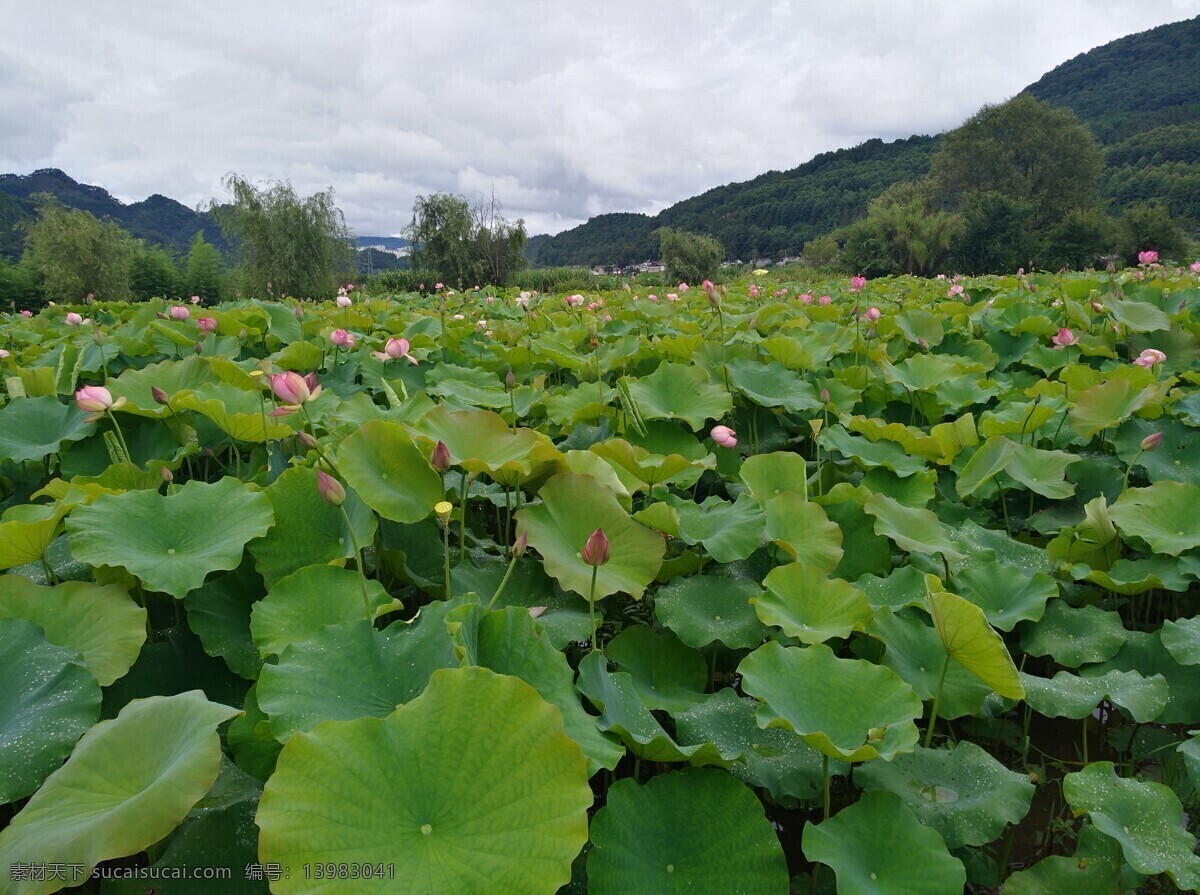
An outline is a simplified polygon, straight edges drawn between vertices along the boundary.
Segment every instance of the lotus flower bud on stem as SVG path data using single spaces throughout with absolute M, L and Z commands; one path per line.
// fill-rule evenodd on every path
M 445 471 L 450 467 L 451 463 L 450 453 L 447 446 L 444 442 L 439 440 L 432 451 L 431 458 L 431 464 L 436 471 L 440 473 Z
M 505 387 L 510 390 L 514 388 L 516 384 L 515 376 L 512 368 L 509 368 L 505 378 Z
M 150 391 L 155 402 L 160 405 L 169 405 L 170 398 L 164 390 L 156 386 L 152 386 Z
M 582 559 L 588 565 L 596 567 L 606 564 L 610 557 L 610 546 L 609 541 L 601 528 L 597 528 L 589 537 L 582 551 Z
M 526 531 L 522 530 L 513 544 L 512 551 L 513 556 L 518 558 L 523 555 L 527 547 L 527 543 L 528 539 Z
M 308 449 L 318 449 L 318 443 L 315 437 L 307 431 L 301 430 L 296 433 L 298 441 Z
M 1140 446 L 1141 451 L 1146 452 L 1154 451 L 1160 445 L 1163 436 L 1161 431 L 1150 434 L 1141 441 Z
M 318 491 L 322 499 L 328 504 L 335 506 L 341 506 L 346 496 L 344 488 L 338 480 L 319 469 L 317 473 L 318 485 Z
M 718 425 L 711 430 L 710 434 L 714 442 L 719 446 L 732 449 L 736 447 L 738 442 L 734 430 L 724 425 Z
M 161 467 L 161 475 L 164 481 L 169 484 L 173 482 L 174 478 L 172 471 L 167 467 Z

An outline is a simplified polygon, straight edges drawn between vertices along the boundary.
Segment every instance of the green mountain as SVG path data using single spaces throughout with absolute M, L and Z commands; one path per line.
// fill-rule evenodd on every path
M 798 254 L 804 242 L 864 216 L 868 203 L 892 183 L 917 180 L 925 174 L 941 137 L 916 136 L 888 143 L 875 138 L 853 148 L 826 153 L 785 172 L 772 171 L 745 182 L 725 185 L 674 205 L 653 216 L 620 213 L 600 215 L 575 228 L 550 237 L 533 237 L 530 254 L 537 266 L 629 263 L 659 256 L 655 229 L 667 225 L 721 239 L 729 259 Z M 1037 98 L 1073 110 L 1106 146 L 1106 168 L 1101 177 L 1101 194 L 1114 214 L 1135 203 L 1157 201 L 1190 225 L 1200 222 L 1200 21 L 1199 17 L 1122 38 L 1060 65 L 1026 89 Z

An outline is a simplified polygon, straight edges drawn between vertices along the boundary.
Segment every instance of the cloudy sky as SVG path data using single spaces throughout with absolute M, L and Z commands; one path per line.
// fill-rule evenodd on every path
M 714 186 L 796 166 L 821 151 L 954 128 L 986 102 L 1001 102 L 1067 59 L 1119 37 L 1200 14 L 1200 0 L 843 0 L 839 3 L 706 0 L 428 0 L 313 2 L 309 0 L 121 0 L 0 0 L 0 173 L 57 167 L 128 202 L 159 192 L 190 205 L 227 195 L 220 181 L 230 171 L 254 180 L 288 180 L 304 195 L 331 186 L 351 228 L 361 235 L 399 234 L 410 219 L 415 195 L 454 191 L 476 201 L 494 192 L 509 218 L 524 217 L 530 233 L 559 232 L 603 211 L 655 211 Z

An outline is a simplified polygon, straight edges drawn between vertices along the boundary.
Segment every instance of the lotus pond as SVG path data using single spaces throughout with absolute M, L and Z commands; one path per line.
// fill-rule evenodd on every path
M 100 305 L 0 317 L 0 891 L 138 893 L 880 893 L 1072 893 L 1195 890 L 1200 696 L 1200 274 L 1148 264 L 1137 270 L 973 279 L 788 282 L 764 273 L 721 287 L 543 296 L 483 291 L 312 301 L 248 301 L 218 306 Z

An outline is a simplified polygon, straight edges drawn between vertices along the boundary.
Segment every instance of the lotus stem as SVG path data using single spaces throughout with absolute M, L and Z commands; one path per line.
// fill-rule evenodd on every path
M 934 700 L 924 742 L 924 748 L 930 748 L 933 734 L 938 714 L 945 679 L 950 659 L 950 655 L 948 651 L 943 663 L 935 693 Z
M 355 554 L 356 564 L 365 613 L 368 624 L 373 624 L 373 618 L 368 593 L 362 554 L 350 519 L 343 505 L 338 504 Z
M 592 573 L 589 600 L 589 613 L 591 629 L 591 644 L 593 651 L 599 650 L 597 639 L 597 628 L 595 616 L 595 593 L 598 570 L 598 566 L 594 565 Z
M 108 417 L 112 424 L 115 433 L 119 441 L 126 458 L 129 462 L 133 462 L 132 457 L 122 430 L 116 419 L 115 414 L 110 410 L 106 411 Z
M 1127 466 L 1123 478 L 1121 494 L 1125 492 L 1128 486 L 1128 480 L 1132 467 L 1136 465 L 1145 449 L 1140 447 L 1137 453 Z
M 518 557 L 514 552 L 501 581 L 491 599 L 485 608 L 485 611 L 490 611 L 507 584 L 515 567 Z

